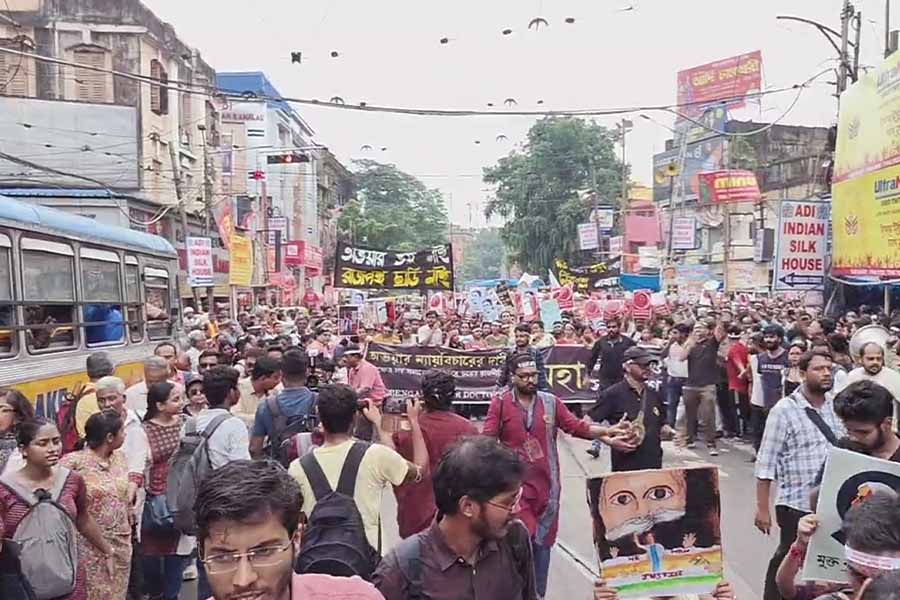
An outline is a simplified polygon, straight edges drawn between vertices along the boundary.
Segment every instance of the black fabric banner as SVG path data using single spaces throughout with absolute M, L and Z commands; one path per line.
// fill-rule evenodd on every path
M 476 351 L 463 351 L 440 347 L 398 346 L 373 343 L 369 344 L 366 358 L 379 369 L 392 400 L 405 400 L 420 395 L 422 375 L 429 369 L 438 369 L 451 372 L 457 379 L 457 404 L 486 404 L 497 391 L 497 382 L 507 355 L 507 349 Z M 591 389 L 588 367 L 591 352 L 589 348 L 578 346 L 556 346 L 544 350 L 545 366 L 550 391 L 565 402 L 578 403 L 595 403 L 597 393 Z
M 621 270 L 619 266 L 619 258 L 610 261 L 584 266 L 570 267 L 567 262 L 561 259 L 555 259 L 555 265 L 557 272 L 557 278 L 561 286 L 572 284 L 575 291 L 586 293 L 593 291 L 619 289 Z
M 447 244 L 420 251 L 404 253 L 366 248 L 338 243 L 335 258 L 335 287 L 342 288 L 385 289 L 405 289 L 450 291 L 454 290 L 454 278 L 451 245 Z

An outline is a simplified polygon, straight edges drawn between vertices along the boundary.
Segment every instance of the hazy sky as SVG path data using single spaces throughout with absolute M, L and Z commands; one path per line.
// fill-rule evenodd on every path
M 609 108 L 674 103 L 676 71 L 760 48 L 764 65 L 764 89 L 800 83 L 825 68 L 836 66 L 836 54 L 818 30 L 804 24 L 776 21 L 776 15 L 793 15 L 815 20 L 839 30 L 842 0 L 482 0 L 433 1 L 429 0 L 324 0 L 317 2 L 286 0 L 143 0 L 157 15 L 173 24 L 179 36 L 218 71 L 263 70 L 283 95 L 326 100 L 337 94 L 348 102 L 423 108 L 486 109 L 490 101 L 502 112 L 504 98 L 516 98 L 519 109 L 538 109 L 539 98 L 545 109 Z M 482 170 L 522 142 L 533 117 L 422 117 L 389 115 L 300 106 L 296 108 L 313 128 L 318 142 L 326 144 L 343 161 L 364 157 L 392 163 L 444 192 L 454 223 L 483 226 L 483 206 L 489 194 L 481 180 Z M 650 185 L 652 154 L 661 151 L 669 130 L 633 114 L 634 128 L 627 141 L 627 157 L 636 180 Z M 834 76 L 826 75 L 806 91 L 782 123 L 825 126 L 835 122 Z M 863 15 L 861 63 L 876 66 L 883 54 L 884 0 L 855 0 Z M 767 121 L 779 117 L 795 97 L 793 91 L 765 97 L 761 107 L 741 116 Z M 549 27 L 529 31 L 528 22 L 539 15 L 549 21 Z M 290 64 L 290 51 L 303 51 L 303 65 Z M 662 113 L 644 113 L 669 126 L 673 118 Z M 597 118 L 598 123 L 612 126 L 619 117 Z M 895 25 L 900 21 L 900 3 L 894 1 Z M 499 133 L 508 136 L 507 142 L 496 142 Z M 374 152 L 361 151 L 363 144 L 375 147 Z

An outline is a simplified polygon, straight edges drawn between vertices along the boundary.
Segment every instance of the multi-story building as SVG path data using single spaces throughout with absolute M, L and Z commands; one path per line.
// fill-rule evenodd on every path
M 189 234 L 212 237 L 216 253 L 216 295 L 227 296 L 228 260 L 214 227 L 210 228 L 204 209 L 218 194 L 218 181 L 209 158 L 218 149 L 221 100 L 211 95 L 209 86 L 215 85 L 215 71 L 165 23 L 138 0 L 5 0 L 0 11 L 0 153 L 0 193 L 96 218 L 107 223 L 151 231 L 168 238 L 184 256 L 184 232 L 178 211 L 186 210 Z M 192 298 L 191 289 L 182 286 L 182 296 Z M 3 48 L 25 54 L 5 53 Z

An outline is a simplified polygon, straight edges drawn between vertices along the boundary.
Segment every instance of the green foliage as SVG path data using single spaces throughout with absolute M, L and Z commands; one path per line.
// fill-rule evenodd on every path
M 616 159 L 613 133 L 596 123 L 569 117 L 549 117 L 536 122 L 530 130 L 523 150 L 500 159 L 496 165 L 484 169 L 484 182 L 496 186 L 495 194 L 486 207 L 486 216 L 499 215 L 505 220 L 501 235 L 509 254 L 509 261 L 518 263 L 525 271 L 545 276 L 554 259 L 561 258 L 575 265 L 581 262 L 578 244 L 577 225 L 588 220 L 592 202 L 581 199 L 578 192 L 596 189 L 603 204 L 617 204 L 621 193 L 622 163 Z
M 440 192 L 426 187 L 421 181 L 391 165 L 365 159 L 353 161 L 353 180 L 356 198 L 346 204 L 337 222 L 338 237 L 343 241 L 376 248 L 403 251 L 411 251 L 446 243 L 448 230 L 448 215 Z
M 483 229 L 478 231 L 471 243 L 465 249 L 462 264 L 458 266 L 457 276 L 458 281 L 500 278 L 502 273 L 504 248 L 499 229 Z

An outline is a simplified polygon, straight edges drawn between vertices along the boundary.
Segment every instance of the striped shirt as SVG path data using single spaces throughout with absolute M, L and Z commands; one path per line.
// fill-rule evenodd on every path
M 776 480 L 778 485 L 775 504 L 789 507 L 806 512 L 811 512 L 809 496 L 830 447 L 830 443 L 804 410 L 812 406 L 803 395 L 803 385 L 791 395 L 781 399 L 771 410 L 768 416 L 755 467 L 755 476 L 761 480 Z M 847 433 L 842 422 L 834 413 L 832 395 L 828 394 L 825 402 L 820 409 L 816 409 L 838 439 Z

